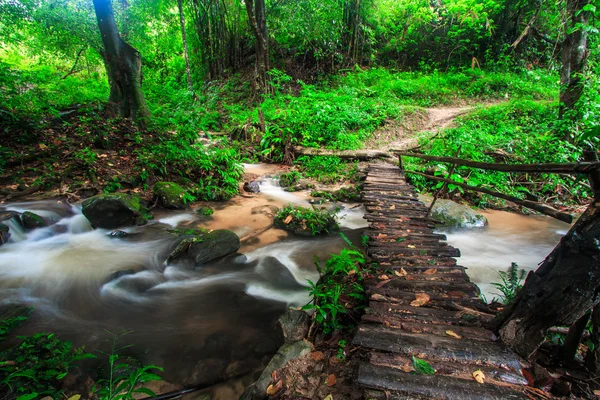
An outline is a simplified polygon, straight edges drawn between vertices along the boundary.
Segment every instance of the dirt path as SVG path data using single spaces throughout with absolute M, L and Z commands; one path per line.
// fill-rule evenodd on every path
M 475 107 L 446 107 L 442 108 L 428 108 L 416 116 L 417 123 L 409 124 L 407 129 L 405 124 L 400 124 L 396 121 L 391 122 L 373 135 L 376 140 L 369 140 L 368 145 L 383 150 L 387 149 L 402 150 L 406 150 L 417 146 L 420 134 L 424 132 L 430 132 L 435 135 L 440 131 L 451 126 L 456 118 L 472 111 Z

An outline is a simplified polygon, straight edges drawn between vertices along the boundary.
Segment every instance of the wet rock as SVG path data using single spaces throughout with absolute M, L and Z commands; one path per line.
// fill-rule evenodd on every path
M 228 230 L 216 230 L 211 232 L 199 233 L 195 236 L 187 237 L 176 247 L 169 257 L 168 262 L 191 261 L 194 266 L 199 266 L 216 259 L 236 252 L 241 246 L 239 237 L 234 233 Z
M 97 228 L 114 229 L 124 226 L 131 225 L 143 225 L 152 217 L 148 210 L 143 206 L 139 197 L 120 193 L 107 194 L 99 195 L 88 199 L 83 202 L 82 213 L 88 219 L 92 226 Z
M 273 217 L 280 211 L 279 207 L 272 205 L 262 205 L 260 206 L 256 206 L 251 209 L 251 213 L 252 215 L 261 214 L 272 218 Z
M 13 211 L 0 211 L 0 222 L 7 222 L 11 220 L 12 220 L 17 223 L 20 223 L 19 218 L 20 213 Z
M 48 226 L 48 224 L 41 216 L 29 211 L 27 211 L 20 215 L 22 225 L 25 229 L 30 230 Z
M 293 192 L 305 190 L 312 188 L 314 185 L 311 180 L 307 179 L 299 179 L 297 183 L 289 187 L 287 187 L 283 190 L 290 192 Z
M 131 269 L 127 269 L 129 270 L 125 270 L 117 271 L 113 273 L 107 278 L 106 282 L 109 282 L 120 278 L 124 276 L 129 275 L 135 274 L 135 270 Z
M 288 311 L 279 318 L 278 323 L 282 330 L 286 343 L 303 340 L 307 335 L 309 327 L 309 315 L 303 311 L 289 308 Z
M 438 199 L 433 208 L 431 214 L 432 218 L 437 221 L 446 228 L 454 229 L 475 228 L 484 228 L 488 223 L 486 217 L 467 206 L 459 204 L 447 199 Z M 420 197 L 418 198 L 426 204 L 431 203 L 426 197 Z
M 266 256 L 261 262 L 259 266 L 259 270 L 264 277 L 272 284 L 279 288 L 286 289 L 298 289 L 300 285 L 296 280 L 288 268 L 276 258 L 271 256 Z
M 126 232 L 121 230 L 114 230 L 116 231 L 112 231 L 109 236 L 115 238 L 121 238 L 129 236 L 130 235 Z
M 7 225 L 1 224 L 0 225 L 0 245 L 7 243 L 11 236 L 11 233 L 9 232 L 9 228 Z
M 153 188 L 153 196 L 157 199 L 160 206 L 169 209 L 185 209 L 191 197 L 183 187 L 173 182 L 157 182 Z
M 240 398 L 242 400 L 264 399 L 268 385 L 271 383 L 273 371 L 282 369 L 289 361 L 300 358 L 310 353 L 312 349 L 309 343 L 303 340 L 291 343 L 287 343 L 280 347 L 279 351 L 277 353 L 271 360 L 257 381 L 246 390 Z
M 243 186 L 244 191 L 248 192 L 249 193 L 260 193 L 260 187 L 258 183 L 259 182 L 253 181 L 251 182 L 245 182 Z

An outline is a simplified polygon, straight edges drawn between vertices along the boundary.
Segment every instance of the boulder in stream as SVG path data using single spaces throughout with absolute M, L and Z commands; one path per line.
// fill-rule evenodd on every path
M 488 223 L 487 218 L 466 205 L 459 204 L 451 200 L 443 199 L 438 199 L 433 208 L 431 214 L 432 218 L 437 221 L 446 228 L 452 229 L 481 228 L 485 227 Z M 419 199 L 427 205 L 431 204 L 431 200 L 424 196 L 419 196 Z
M 0 245 L 2 245 L 6 243 L 10 239 L 11 235 L 9 231 L 9 227 L 6 225 L 0 223 Z
M 22 226 L 27 230 L 31 230 L 39 228 L 48 226 L 48 224 L 41 216 L 29 211 L 25 211 L 20 217 Z
M 153 188 L 153 194 L 160 206 L 169 209 L 185 209 L 190 199 L 189 193 L 181 186 L 172 182 L 157 182 Z
M 304 339 L 308 333 L 309 327 L 310 317 L 305 311 L 289 308 L 288 311 L 279 318 L 278 323 L 282 330 L 284 338 L 286 343 L 290 343 Z
M 114 229 L 124 226 L 131 225 L 143 225 L 152 217 L 148 210 L 142 204 L 141 200 L 138 196 L 134 196 L 122 193 L 112 193 L 99 195 L 88 199 L 83 202 L 82 212 L 85 217 L 90 221 L 91 225 L 97 228 Z
M 260 187 L 258 182 L 256 181 L 253 181 L 249 182 L 245 182 L 243 186 L 244 191 L 248 192 L 249 193 L 260 193 Z
M 235 233 L 228 230 L 217 230 L 209 232 L 199 232 L 196 236 L 185 237 L 168 258 L 169 262 L 185 261 L 188 260 L 192 262 L 194 266 L 199 266 L 221 257 L 234 253 L 239 249 L 241 245 L 239 237 Z

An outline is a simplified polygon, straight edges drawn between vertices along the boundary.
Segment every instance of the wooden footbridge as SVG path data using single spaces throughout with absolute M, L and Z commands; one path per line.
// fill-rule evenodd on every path
M 427 208 L 418 200 L 414 188 L 407 183 L 402 172 L 398 167 L 385 164 L 370 164 L 363 194 L 370 229 L 366 233 L 369 238 L 368 252 L 375 271 L 374 278 L 366 282 L 369 305 L 352 343 L 368 351 L 368 359 L 359 366 L 358 381 L 365 392 L 365 399 L 519 399 L 536 398 L 526 391 L 520 358 L 505 347 L 484 325 L 494 316 L 479 297 L 479 289 L 470 281 L 463 266 L 458 266 L 455 257 L 460 256 L 460 251 L 446 244 L 444 235 L 434 233 L 434 221 L 427 217 Z M 413 366 L 419 359 L 425 361 L 436 370 L 432 375 L 416 373 Z

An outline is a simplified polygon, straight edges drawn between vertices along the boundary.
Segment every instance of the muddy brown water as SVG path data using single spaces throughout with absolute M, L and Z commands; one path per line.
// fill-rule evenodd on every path
M 55 223 L 50 227 L 22 233 L 16 225 L 11 226 L 14 235 L 10 242 L 0 247 L 0 304 L 18 303 L 33 306 L 35 310 L 30 321 L 19 330 L 20 334 L 48 331 L 98 354 L 109 351 L 113 333 L 130 332 L 120 339 L 122 345 L 133 345 L 122 352 L 134 356 L 144 363 L 164 367 L 163 377 L 173 385 L 165 386 L 164 390 L 206 382 L 223 381 L 230 377 L 256 372 L 276 352 L 282 340 L 276 326 L 277 318 L 289 307 L 300 307 L 309 301 L 307 280 L 318 280 L 314 257 L 324 259 L 343 248 L 344 242 L 337 234 L 316 238 L 298 238 L 272 226 L 272 215 L 267 210 L 290 203 L 307 206 L 308 193 L 286 193 L 269 178 L 263 180 L 260 194 L 217 204 L 212 218 L 206 221 L 192 210 L 182 212 L 156 211 L 154 220 L 146 226 L 126 229 L 131 236 L 113 239 L 106 230 L 92 230 L 78 206 L 53 201 L 7 204 L 1 206 L 4 210 L 34 211 Z M 494 291 L 490 289 L 490 282 L 498 281 L 497 270 L 506 270 L 512 261 L 528 269 L 534 268 L 555 245 L 569 226 L 544 217 L 521 216 L 502 212 L 486 212 L 490 225 L 487 229 L 447 233 L 450 244 L 461 249 L 463 256 L 459 263 L 469 268 L 468 273 L 490 299 Z M 174 239 L 163 231 L 175 228 L 231 229 L 241 237 L 247 237 L 238 253 L 196 269 L 167 264 L 165 260 Z M 363 206 L 344 204 L 340 213 L 343 232 L 356 243 L 360 243 L 360 234 L 366 225 Z M 247 171 L 260 176 L 275 172 L 272 167 L 247 165 Z M 219 398 L 237 395 L 243 386 L 238 382 L 235 390 L 230 387 Z

